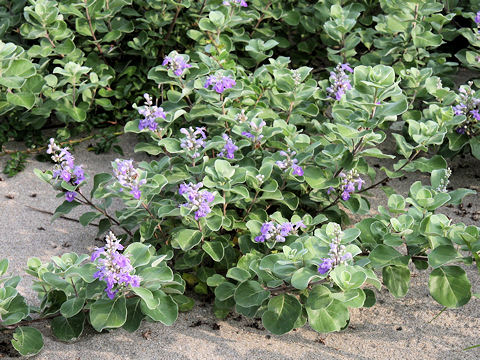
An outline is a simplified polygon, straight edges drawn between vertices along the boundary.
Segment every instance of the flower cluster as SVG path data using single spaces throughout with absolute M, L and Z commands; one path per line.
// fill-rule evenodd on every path
M 248 119 L 246 114 L 245 113 L 245 109 L 242 109 L 240 113 L 238 113 L 235 117 L 235 121 L 237 121 L 242 123 L 247 121 L 247 119 Z
M 343 233 L 339 224 L 335 224 L 334 232 L 334 236 L 331 241 L 330 246 L 329 257 L 321 259 L 322 263 L 319 264 L 318 268 L 318 272 L 322 274 L 326 273 L 335 267 L 341 264 L 345 264 L 349 260 L 353 258 L 351 253 L 345 251 L 345 246 L 340 244 Z
M 223 149 L 218 155 L 220 157 L 225 157 L 229 159 L 234 159 L 234 152 L 238 150 L 238 146 L 236 146 L 232 139 L 227 135 L 223 133 L 222 137 L 226 142 Z
M 134 269 L 128 257 L 118 252 L 124 248 L 112 232 L 109 232 L 105 239 L 106 245 L 103 247 L 95 249 L 91 256 L 91 260 L 92 262 L 101 257 L 98 261 L 97 272 L 92 276 L 95 278 L 106 282 L 107 284 L 105 291 L 110 299 L 113 299 L 118 292 L 130 285 L 132 287 L 139 287 L 141 279 L 138 275 L 131 275 Z
M 450 177 L 452 173 L 452 170 L 448 167 L 445 172 L 445 176 L 441 179 L 440 178 L 440 183 L 436 189 L 436 191 L 445 193 L 448 191 L 447 188 L 448 185 L 450 181 L 449 180 Z
M 285 237 L 296 233 L 301 228 L 306 228 L 302 221 L 299 221 L 294 224 L 290 222 L 285 222 L 281 224 L 275 223 L 271 221 L 263 224 L 261 228 L 261 235 L 255 237 L 255 242 L 263 242 L 271 240 L 275 242 L 285 242 Z
M 458 116 L 462 115 L 466 116 L 467 120 L 455 129 L 458 134 L 463 134 L 470 135 L 474 133 L 473 127 L 480 119 L 480 113 L 478 109 L 480 105 L 480 99 L 475 97 L 475 92 L 469 87 L 463 87 L 463 86 L 459 88 L 459 97 L 458 104 L 453 107 L 454 115 Z
M 214 194 L 206 190 L 198 191 L 203 187 L 203 183 L 201 182 L 194 184 L 190 182 L 188 185 L 184 183 L 180 185 L 179 194 L 184 196 L 187 200 L 187 203 L 180 205 L 195 211 L 195 220 L 207 216 L 211 211 L 210 204 L 214 199 Z
M 281 169 L 287 171 L 291 168 L 293 170 L 292 173 L 294 175 L 303 176 L 304 172 L 302 168 L 298 164 L 297 166 L 298 160 L 293 157 L 296 155 L 296 152 L 289 149 L 286 150 L 288 151 L 281 151 L 278 153 L 282 156 L 286 157 L 287 158 L 281 161 L 276 161 L 276 165 Z
M 349 200 L 351 195 L 355 190 L 355 185 L 357 186 L 357 190 L 360 191 L 364 183 L 365 183 L 363 179 L 361 179 L 356 169 L 351 169 L 346 175 L 343 171 L 338 175 L 343 178 L 342 183 L 340 187 L 341 194 L 341 198 L 345 201 Z M 330 187 L 327 192 L 329 194 L 334 191 L 334 187 Z
M 228 6 L 230 6 L 232 2 L 237 5 L 244 7 L 247 7 L 248 5 L 246 1 L 244 0 L 224 0 L 223 3 L 223 5 Z
M 327 91 L 330 97 L 339 101 L 345 93 L 352 88 L 349 78 L 345 71 L 353 73 L 353 69 L 348 64 L 338 64 L 334 71 L 330 72 L 330 80 L 331 86 L 327 87 Z
M 301 84 L 301 76 L 300 72 L 296 69 L 295 70 L 291 70 L 293 79 L 294 81 L 295 86 L 297 86 Z
M 181 128 L 180 131 L 182 134 L 186 135 L 186 138 L 182 139 L 180 144 L 181 148 L 186 150 L 192 153 L 191 156 L 193 159 L 198 158 L 200 154 L 199 150 L 205 147 L 205 142 L 206 136 L 204 127 L 196 127 L 195 130 L 191 127 L 187 128 L 189 129 Z
M 144 93 L 145 103 L 145 108 L 138 108 L 138 113 L 144 117 L 144 119 L 140 120 L 139 125 L 139 130 L 148 129 L 152 131 L 156 131 L 158 126 L 157 119 L 161 118 L 165 119 L 166 115 L 162 107 L 158 107 L 154 105 L 152 99 L 148 93 Z
M 67 147 L 61 148 L 56 144 L 54 139 L 50 138 L 46 153 L 53 156 L 51 158 L 56 164 L 53 169 L 53 179 L 61 179 L 66 182 L 70 183 L 74 185 L 79 185 L 85 178 L 84 171 L 81 166 L 76 166 L 74 163 L 74 156 L 69 152 Z M 65 194 L 65 199 L 69 202 L 73 201 L 77 194 L 75 191 L 67 191 Z
M 145 179 L 140 180 L 138 169 L 134 168 L 133 164 L 133 160 L 126 160 L 116 159 L 113 165 L 113 170 L 114 174 L 120 185 L 126 188 L 130 189 L 130 195 L 131 193 L 136 200 L 140 199 L 141 194 L 140 187 L 146 183 Z
M 213 85 L 213 89 L 218 93 L 222 93 L 225 90 L 231 88 L 236 85 L 236 84 L 235 80 L 228 76 L 218 76 L 210 75 L 212 76 L 208 76 L 206 81 L 204 87 L 207 88 Z
M 479 10 L 476 14 L 475 19 L 474 17 L 474 22 L 478 25 L 480 25 L 480 12 Z
M 172 70 L 175 75 L 178 76 L 182 76 L 185 69 L 189 68 L 192 66 L 186 62 L 182 56 L 178 55 L 173 55 L 171 56 L 166 56 L 163 61 L 162 66 L 166 66 L 169 70 Z
M 251 131 L 250 132 L 244 131 L 241 134 L 251 140 L 255 147 L 259 147 L 264 136 L 261 134 L 262 132 L 263 127 L 267 124 L 262 119 L 258 125 L 253 120 L 249 123 Z

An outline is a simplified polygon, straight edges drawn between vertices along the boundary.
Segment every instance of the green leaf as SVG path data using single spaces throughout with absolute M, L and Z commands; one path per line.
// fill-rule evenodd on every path
M 430 275 L 428 284 L 430 293 L 434 299 L 442 305 L 449 308 L 457 308 L 466 304 L 471 299 L 471 285 L 464 270 L 457 266 L 443 266 L 433 270 Z
M 209 14 L 209 18 L 212 23 L 217 27 L 221 27 L 224 23 L 225 21 L 225 17 L 222 12 L 218 11 L 211 11 Z
M 57 207 L 52 218 L 52 222 L 53 221 L 63 215 L 68 214 L 71 210 L 80 205 L 82 204 L 76 201 L 69 202 L 65 200 L 61 205 Z
M 317 310 L 326 308 L 332 303 L 333 299 L 331 291 L 327 287 L 323 285 L 316 285 L 310 292 L 306 304 L 306 306 L 313 310 Z
M 226 280 L 222 275 L 218 274 L 214 274 L 207 279 L 207 285 L 211 287 L 215 287 L 219 286 L 222 283 L 226 281 Z
M 41 278 L 50 285 L 54 288 L 57 289 L 64 291 L 68 291 L 68 288 L 72 286 L 65 280 L 58 275 L 54 273 L 48 272 L 44 272 L 46 273 L 42 273 Z
M 68 318 L 72 317 L 79 313 L 82 309 L 85 303 L 85 298 L 81 297 L 75 297 L 68 300 L 62 304 L 60 308 L 60 313 L 64 316 L 62 317 Z
M 262 317 L 262 322 L 266 329 L 274 334 L 279 335 L 284 334 L 292 330 L 296 321 L 300 315 L 302 310 L 302 307 L 299 301 L 294 296 L 285 294 L 273 297 L 269 301 L 267 311 L 265 311 Z
M 35 103 L 35 96 L 33 93 L 27 92 L 19 92 L 17 93 L 7 92 L 6 98 L 9 103 L 16 106 L 20 106 L 26 108 L 28 111 L 32 108 Z
M 215 288 L 215 298 L 221 301 L 224 301 L 234 296 L 235 291 L 237 287 L 232 283 L 228 282 L 224 282 Z
M 210 213 L 206 218 L 206 221 L 207 227 L 211 230 L 215 232 L 219 230 L 221 227 L 223 223 L 223 216 L 218 215 L 214 213 Z
M 440 245 L 431 251 L 428 255 L 428 262 L 430 266 L 435 269 L 445 264 L 456 260 L 461 258 L 461 254 L 451 245 Z
M 217 159 L 214 164 L 215 170 L 219 176 L 223 177 L 225 179 L 229 179 L 233 176 L 235 172 L 235 168 L 231 166 L 229 162 L 225 160 L 219 159 Z
M 159 267 L 147 267 L 140 271 L 138 275 L 142 278 L 142 284 L 150 282 L 155 283 L 173 281 L 174 277 L 172 270 L 166 266 Z
M 0 276 L 4 275 L 8 269 L 9 262 L 8 259 L 3 259 L 1 260 L 0 261 Z
M 311 268 L 306 267 L 298 269 L 292 276 L 291 283 L 296 289 L 302 290 L 305 290 L 308 286 L 310 282 L 311 281 L 315 279 L 319 279 L 323 278 L 320 276 L 317 268 Z
M 402 254 L 390 246 L 380 244 L 373 249 L 369 256 L 370 262 L 371 260 L 371 265 L 375 268 L 380 268 L 389 265 L 401 263 L 406 262 L 402 259 L 406 258 Z M 408 255 L 407 258 L 407 264 L 408 262 Z
M 360 287 L 366 282 L 367 276 L 363 270 L 360 266 L 339 265 L 330 272 L 330 276 L 335 283 L 344 291 L 355 289 Z
M 343 292 L 332 293 L 332 297 L 337 300 L 341 301 L 347 308 L 359 308 L 363 306 L 366 298 L 365 292 L 361 289 L 357 288 Z
M 82 214 L 79 219 L 80 224 L 84 226 L 86 226 L 91 222 L 97 218 L 101 216 L 101 214 L 96 212 L 88 212 L 83 214 Z
M 100 332 L 106 328 L 116 328 L 120 327 L 125 323 L 127 316 L 126 305 L 126 301 L 124 296 L 119 296 L 112 300 L 102 299 L 98 300 L 91 305 L 90 312 L 90 324 L 94 327 L 96 331 Z
M 73 120 L 77 122 L 82 122 L 86 120 L 86 111 L 79 107 L 73 107 L 69 109 L 69 113 Z
M 408 267 L 404 266 L 388 265 L 382 269 L 383 282 L 388 289 L 396 298 L 400 298 L 406 295 L 408 291 L 410 283 L 410 272 Z
M 219 262 L 223 259 L 224 255 L 224 249 L 223 244 L 219 241 L 207 241 L 202 244 L 202 248 L 214 261 Z
M 327 333 L 335 331 L 339 331 L 346 326 L 349 319 L 349 315 L 348 308 L 339 301 L 334 299 L 329 306 L 324 308 L 317 309 L 313 309 L 307 305 L 306 309 L 310 326 L 316 331 L 322 333 Z
M 126 322 L 121 327 L 131 333 L 136 331 L 139 328 L 144 317 L 144 315 L 141 310 L 140 303 L 141 305 L 141 299 L 137 298 L 129 298 L 126 303 L 127 309 L 127 318 Z
M 184 312 L 189 311 L 194 307 L 195 303 L 195 301 L 191 298 L 182 294 L 175 294 L 171 295 L 172 299 L 177 303 L 179 311 Z
M 270 296 L 270 292 L 264 289 L 257 281 L 250 280 L 240 284 L 237 288 L 234 295 L 235 301 L 239 306 L 246 307 L 259 306 Z
M 82 311 L 76 315 L 72 317 L 67 318 L 62 316 L 55 317 L 50 323 L 51 329 L 54 335 L 59 339 L 63 341 L 70 341 L 79 338 L 83 331 L 86 316 Z
M 40 352 L 44 345 L 43 339 L 42 335 L 40 331 L 34 328 L 30 327 L 18 326 L 13 335 L 11 342 L 14 348 L 23 356 L 29 356 L 34 355 Z
M 328 179 L 326 171 L 318 167 L 311 166 L 307 166 L 305 169 L 304 174 L 305 181 L 314 189 L 323 189 L 327 188 L 332 185 L 328 183 L 327 180 Z
M 155 297 L 159 300 L 159 305 L 154 309 L 149 309 L 142 301 L 141 306 L 142 312 L 153 320 L 155 321 L 159 321 L 168 326 L 172 325 L 178 317 L 178 306 L 176 302 L 174 302 L 171 296 L 167 295 L 161 291 L 154 291 L 153 293 Z
M 479 137 L 475 137 L 471 139 L 470 138 L 469 142 L 471 149 L 472 154 L 476 159 L 480 159 L 480 139 L 477 138 Z
M 228 270 L 226 277 L 233 279 L 239 282 L 243 282 L 250 279 L 251 275 L 249 271 L 243 269 L 238 267 L 233 267 Z
M 173 232 L 172 245 L 174 247 L 179 246 L 183 251 L 187 251 L 199 244 L 202 238 L 202 234 L 200 231 L 191 229 L 181 229 Z
M 164 152 L 161 146 L 159 146 L 155 144 L 149 143 L 145 143 L 141 142 L 136 144 L 134 150 L 134 152 L 145 152 L 151 155 L 157 155 Z
M 155 252 L 155 250 L 152 246 L 137 242 L 134 242 L 127 247 L 124 252 L 124 255 L 129 255 L 131 263 L 131 265 L 135 268 L 149 263 L 152 257 Z
M 95 281 L 95 278 L 93 277 L 94 273 L 98 270 L 95 264 L 93 263 L 87 263 L 79 267 L 71 267 L 66 271 L 65 276 L 66 278 L 69 277 L 79 276 L 84 281 L 88 283 L 91 283 Z
M 112 175 L 105 173 L 99 173 L 94 176 L 94 180 L 92 189 L 90 195 L 91 193 L 91 197 L 94 197 L 95 192 L 101 184 L 103 184 L 107 182 L 111 179 L 113 178 Z
M 389 211 L 395 213 L 404 212 L 406 203 L 404 198 L 400 195 L 396 194 L 392 194 L 388 199 L 388 205 Z
M 140 297 L 145 304 L 149 309 L 155 309 L 159 304 L 158 298 L 154 298 L 154 297 L 151 291 L 143 287 L 132 287 L 132 292 L 133 292 Z

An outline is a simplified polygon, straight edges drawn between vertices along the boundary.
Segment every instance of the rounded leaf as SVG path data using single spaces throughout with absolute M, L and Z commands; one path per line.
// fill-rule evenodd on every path
M 293 329 L 296 321 L 301 313 L 302 307 L 299 301 L 291 295 L 283 294 L 282 295 L 276 296 L 270 299 L 268 305 L 268 310 L 262 315 L 262 321 L 265 328 L 274 334 L 279 335 L 289 332 Z
M 463 306 L 471 299 L 471 285 L 464 270 L 457 266 L 443 266 L 432 271 L 429 278 L 429 287 L 430 293 L 435 300 L 445 307 L 456 308 Z
M 44 345 L 43 337 L 39 330 L 31 327 L 26 327 L 20 326 L 16 328 L 11 341 L 14 348 L 23 356 L 29 356 L 34 355 L 41 351 Z

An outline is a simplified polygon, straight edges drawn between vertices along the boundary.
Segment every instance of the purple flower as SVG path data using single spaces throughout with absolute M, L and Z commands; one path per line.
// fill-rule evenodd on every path
M 113 299 L 118 292 L 126 288 L 130 285 L 132 287 L 138 287 L 140 284 L 140 277 L 136 275 L 131 275 L 134 269 L 130 262 L 129 258 L 118 252 L 119 250 L 123 250 L 123 247 L 113 233 L 109 232 L 105 239 L 106 241 L 106 245 L 100 248 L 96 248 L 92 254 L 91 259 L 92 262 L 98 259 L 97 271 L 93 276 L 94 278 L 102 280 L 106 282 L 107 286 L 105 290 L 109 298 Z
M 212 76 L 208 76 L 206 81 L 204 87 L 207 88 L 213 85 L 213 89 L 218 93 L 222 93 L 225 90 L 231 88 L 236 85 L 236 81 L 228 76 L 218 76 L 210 75 Z
M 47 154 L 51 155 L 51 158 L 56 164 L 53 169 L 53 173 L 52 175 L 53 179 L 60 179 L 73 185 L 78 185 L 85 180 L 85 176 L 84 171 L 81 166 L 75 166 L 74 161 L 75 160 L 72 154 L 68 150 L 68 148 L 61 148 L 56 144 L 54 139 L 50 138 L 47 150 Z M 76 194 L 75 192 L 71 192 L 75 195 L 70 194 L 66 194 L 66 199 L 71 202 L 74 198 Z
M 355 169 L 351 169 L 346 175 L 343 171 L 338 175 L 342 178 L 342 182 L 339 189 L 342 200 L 347 201 L 350 199 L 352 193 L 356 190 L 360 191 L 365 181 L 361 179 L 358 173 Z M 327 195 L 336 190 L 332 186 L 327 191 Z M 355 185 L 357 188 L 355 189 Z
M 187 136 L 181 140 L 181 145 L 180 143 L 181 148 L 185 149 L 193 159 L 200 157 L 200 153 L 199 151 L 205 147 L 205 142 L 206 136 L 204 127 L 196 127 L 195 131 L 191 126 L 187 129 L 181 127 L 180 132 Z
M 479 10 L 476 14 L 475 19 L 474 17 L 474 21 L 477 25 L 480 24 L 480 12 Z
M 461 103 L 453 107 L 454 113 L 455 116 L 464 115 L 467 108 L 467 106 L 466 105 Z
M 102 255 L 104 251 L 104 247 L 100 247 L 100 248 L 97 247 L 94 251 L 91 256 L 91 262 L 95 261 L 98 257 L 100 257 L 101 253 Z
M 322 262 L 318 267 L 318 272 L 322 274 L 324 274 L 331 270 L 331 269 L 333 265 L 333 260 L 330 258 L 325 258 L 321 260 L 323 261 Z
M 246 1 L 244 0 L 224 0 L 222 5 L 229 6 L 231 5 L 231 2 L 242 7 L 247 7 L 248 5 Z
M 138 200 L 139 198 L 140 200 L 141 195 L 141 191 L 137 188 L 131 188 L 133 189 L 129 192 L 133 195 L 134 198 Z
M 342 64 L 340 65 L 342 70 L 347 71 L 351 73 L 353 73 L 353 69 L 350 67 L 348 63 L 344 63 L 346 64 Z
M 178 55 L 174 55 L 170 56 L 166 56 L 163 61 L 162 65 L 167 67 L 168 69 L 173 71 L 173 73 L 177 76 L 182 76 L 185 69 L 189 68 L 192 66 L 190 64 L 186 63 L 186 62 L 182 56 Z
M 71 178 L 71 174 L 72 175 L 68 168 L 64 168 L 60 173 L 60 176 L 64 181 L 69 182 Z
M 52 155 L 56 153 L 61 151 L 61 148 L 55 143 L 55 139 L 54 138 L 50 138 L 46 153 L 50 155 Z
M 463 86 L 459 88 L 459 95 L 458 104 L 452 107 L 455 115 L 456 116 L 463 115 L 466 117 L 465 121 L 456 128 L 456 132 L 460 134 L 464 134 L 469 135 L 475 132 L 474 128 L 480 119 L 480 111 L 479 113 L 480 99 L 475 96 L 475 92 L 468 86 Z
M 264 136 L 262 134 L 263 128 L 266 124 L 265 121 L 261 120 L 258 122 L 252 121 L 248 124 L 250 128 L 250 131 L 243 131 L 241 134 L 251 140 L 256 149 L 257 148 L 261 146 L 261 140 L 262 140 Z
M 74 191 L 68 191 L 65 193 L 65 197 L 66 201 L 71 202 L 75 199 L 76 195 L 76 192 Z
M 235 145 L 233 141 L 228 135 L 224 134 L 223 133 L 222 137 L 226 142 L 223 149 L 218 155 L 218 157 L 225 157 L 229 159 L 234 159 L 234 152 L 238 150 L 238 146 Z
M 211 211 L 210 204 L 214 199 L 214 194 L 206 190 L 199 191 L 203 187 L 203 183 L 201 182 L 194 184 L 190 182 L 188 185 L 184 183 L 180 185 L 179 194 L 184 196 L 187 201 L 186 203 L 180 205 L 195 211 L 195 220 L 207 216 Z
M 475 120 L 480 121 L 480 115 L 479 110 L 471 110 L 470 113 L 475 119 Z
M 335 267 L 341 264 L 345 264 L 349 261 L 353 259 L 352 253 L 346 252 L 345 246 L 341 244 L 341 240 L 343 233 L 339 225 L 334 223 L 333 239 L 332 237 L 330 245 L 329 257 L 320 259 L 322 261 L 318 266 L 318 273 L 324 274 L 331 270 Z
M 282 156 L 283 156 L 287 158 L 281 161 L 276 161 L 276 165 L 281 169 L 287 171 L 291 168 L 292 170 L 292 174 L 295 175 L 299 176 L 303 176 L 304 172 L 302 168 L 298 164 L 297 166 L 298 160 L 292 157 L 296 156 L 296 152 L 289 149 L 286 150 L 288 151 L 281 151 L 278 153 Z
M 141 196 L 141 190 L 138 188 L 146 183 L 145 179 L 140 180 L 140 174 L 138 169 L 134 168 L 133 164 L 133 160 L 126 160 L 116 159 L 113 164 L 112 162 L 113 172 L 117 180 L 122 187 L 130 189 L 130 194 L 132 194 L 134 198 L 138 200 Z
M 462 126 L 463 127 L 458 127 L 457 126 L 456 131 L 458 134 L 462 134 L 462 135 L 466 133 L 466 127 Z
M 79 166 L 75 166 L 73 173 L 75 175 L 75 179 L 74 183 L 75 185 L 79 185 L 81 182 L 85 180 L 84 170 Z
M 158 107 L 155 105 L 153 105 L 153 101 L 149 94 L 145 92 L 144 96 L 145 100 L 145 106 L 141 108 L 138 108 L 138 113 L 144 116 L 144 119 L 141 119 L 139 123 L 139 130 L 148 129 L 152 131 L 156 131 L 158 126 L 157 119 L 165 119 L 166 115 L 162 107 Z
M 330 80 L 331 86 L 326 89 L 330 97 L 335 99 L 340 100 L 346 92 L 346 91 L 351 89 L 351 84 L 347 74 L 344 72 L 347 71 L 353 74 L 353 69 L 348 64 L 338 64 L 334 71 L 330 72 Z
M 285 222 L 281 224 L 276 223 L 269 221 L 262 224 L 260 231 L 261 235 L 256 236 L 254 240 L 257 242 L 263 242 L 271 240 L 274 242 L 285 242 L 285 238 L 290 235 L 297 233 L 300 228 L 306 228 L 302 221 L 300 221 L 294 224 L 290 222 Z
M 255 137 L 254 135 L 249 132 L 243 131 L 241 134 L 246 137 L 250 139 L 254 139 Z

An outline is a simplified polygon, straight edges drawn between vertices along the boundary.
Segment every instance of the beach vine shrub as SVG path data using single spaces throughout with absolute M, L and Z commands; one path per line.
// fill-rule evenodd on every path
M 34 172 L 57 191 L 63 202 L 55 211 L 55 219 L 80 206 L 87 210 L 78 219 L 84 226 L 98 220 L 98 236 L 113 230 L 121 241 L 113 243 L 123 275 L 111 278 L 105 273 L 106 259 L 117 259 L 104 248 L 94 250 L 93 256 L 66 254 L 47 265 L 31 258 L 25 271 L 37 279 L 35 289 L 43 300 L 41 309 L 32 311 L 15 289 L 20 278 L 4 280 L 0 300 L 0 327 L 15 331 L 13 343 L 21 353 L 34 354 L 41 349 L 38 331 L 26 325 L 45 317 L 56 323 L 54 334 L 64 341 L 78 337 L 87 321 L 97 330 L 119 327 L 135 330 L 144 318 L 171 325 L 178 311 L 192 308 L 191 292 L 214 295 L 214 314 L 222 319 L 232 312 L 261 319 L 267 331 L 280 335 L 307 324 L 323 334 L 348 328 L 350 309 L 375 305 L 375 291 L 385 286 L 396 299 L 408 294 L 412 266 L 429 272 L 428 288 L 433 299 L 446 308 L 460 308 L 472 298 L 472 289 L 465 268 L 475 263 L 480 272 L 480 239 L 478 227 L 454 223 L 437 210 L 444 205 L 457 205 L 474 190 L 449 188 L 450 170 L 443 155 L 453 155 L 452 136 L 475 119 L 476 99 L 468 102 L 441 83 L 450 65 L 443 54 L 434 52 L 452 33 L 446 24 L 452 19 L 441 2 L 380 1 L 381 8 L 389 10 L 387 17 L 375 16 L 372 2 L 284 2 L 236 1 L 169 2 L 165 10 L 174 11 L 165 42 L 177 47 L 157 49 L 162 39 L 150 44 L 151 31 L 144 30 L 137 36 L 139 51 L 154 51 L 155 57 L 147 57 L 138 75 L 144 85 L 126 90 L 120 109 L 130 117 L 123 131 L 139 135 L 135 151 L 150 154 L 149 162 L 117 158 L 105 173 L 87 174 L 75 161 L 73 152 L 52 138 L 46 151 L 54 164 L 52 170 Z M 430 184 L 413 183 L 408 194 L 397 194 L 387 181 L 415 171 L 431 174 Z M 379 206 L 377 215 L 370 214 L 369 190 L 380 186 L 386 194 L 387 206 Z M 297 51 L 306 53 L 307 57 L 322 53 L 331 63 L 320 65 L 297 57 Z M 388 137 L 396 142 L 395 153 L 384 153 L 379 147 Z M 371 159 L 392 159 L 392 167 L 374 168 Z M 113 316 L 102 323 L 94 314 L 101 308 Z M 326 50 L 310 44 L 318 35 L 328 45 Z M 360 42 L 372 52 L 360 56 Z M 121 210 L 110 210 L 114 201 L 123 203 Z M 100 41 L 89 42 L 92 48 L 102 46 Z M 470 96 L 469 87 L 459 92 Z M 307 18 L 313 11 L 317 20 Z M 287 32 L 291 25 L 298 33 Z M 83 28 L 88 36 L 88 20 Z M 29 319 L 34 311 L 40 317 Z M 76 16 L 73 4 L 69 11 Z

